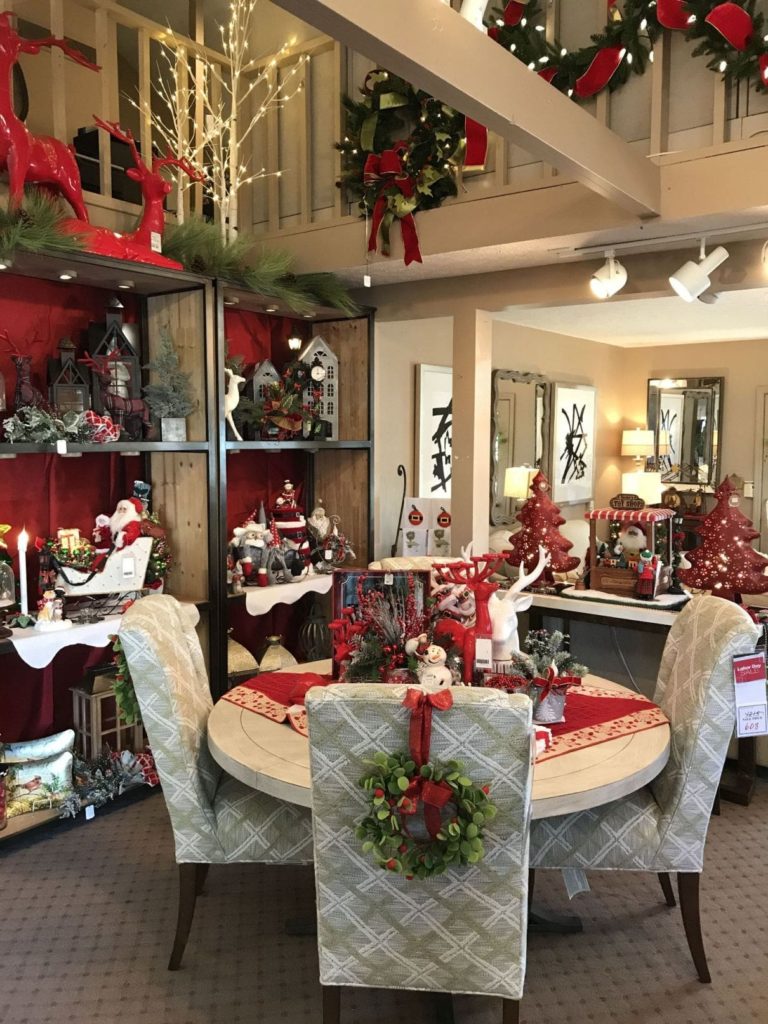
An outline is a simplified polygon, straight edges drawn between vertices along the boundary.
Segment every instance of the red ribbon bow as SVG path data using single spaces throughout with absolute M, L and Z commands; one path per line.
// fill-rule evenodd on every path
M 441 826 L 440 810 L 451 800 L 453 794 L 450 786 L 443 781 L 436 783 L 429 779 L 419 776 L 412 781 L 404 794 L 404 798 L 400 808 L 402 815 L 412 815 L 416 813 L 420 804 L 423 804 L 424 821 L 430 836 L 434 839 L 440 830 Z
M 364 165 L 363 179 L 365 184 L 378 184 L 378 193 L 373 211 L 371 228 L 368 243 L 368 252 L 377 251 L 377 237 L 388 206 L 388 197 L 384 194 L 386 189 L 395 186 L 407 200 L 413 197 L 416 185 L 415 179 L 406 173 L 402 156 L 406 149 L 404 143 L 398 143 L 393 148 L 383 151 L 381 155 L 373 153 L 369 154 Z M 407 266 L 412 262 L 422 262 L 413 213 L 408 213 L 399 218 L 404 247 L 404 261 Z M 387 256 L 388 250 L 386 236 L 381 251 Z
M 570 676 L 566 675 L 560 676 L 556 675 L 555 670 L 550 666 L 547 671 L 547 677 L 535 677 L 530 683 L 541 688 L 540 701 L 548 697 L 552 690 L 562 687 L 567 687 L 581 685 L 581 678 L 576 676 Z
M 441 711 L 450 708 L 453 703 L 453 698 L 450 688 L 442 689 L 434 693 L 429 693 L 410 687 L 401 705 L 411 710 L 411 716 L 409 732 L 409 744 L 410 754 L 418 768 L 429 761 L 432 719 L 433 707 Z
M 450 688 L 440 690 L 434 693 L 428 693 L 410 687 L 401 705 L 412 710 L 409 733 L 409 747 L 411 756 L 418 768 L 429 761 L 432 717 L 433 709 L 445 710 L 453 706 L 453 697 Z M 424 821 L 430 835 L 434 840 L 441 827 L 440 811 L 451 799 L 454 791 L 444 781 L 438 782 L 419 776 L 412 780 L 404 795 L 401 811 L 404 815 L 415 814 L 423 803 Z

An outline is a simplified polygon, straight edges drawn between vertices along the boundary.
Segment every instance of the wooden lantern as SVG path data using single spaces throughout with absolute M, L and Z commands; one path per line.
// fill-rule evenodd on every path
M 81 413 L 90 408 L 91 400 L 90 389 L 87 376 L 81 369 L 76 360 L 76 348 L 70 338 L 66 337 L 61 339 L 58 346 L 59 358 L 49 360 L 48 368 L 49 390 L 49 399 L 52 406 L 61 414 L 70 411 Z
M 82 686 L 71 688 L 73 699 L 73 715 L 77 747 L 85 759 L 93 759 L 101 755 L 105 747 L 113 751 L 129 750 L 134 753 L 142 752 L 147 745 L 142 723 L 125 724 L 120 717 L 118 704 L 113 690 L 114 672 L 102 666 L 91 671 Z

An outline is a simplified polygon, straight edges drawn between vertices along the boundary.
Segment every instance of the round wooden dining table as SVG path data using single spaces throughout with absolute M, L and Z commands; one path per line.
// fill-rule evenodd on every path
M 562 754 L 535 765 L 532 795 L 532 818 L 545 818 L 588 809 L 617 799 L 639 789 L 654 778 L 666 764 L 669 755 L 670 731 L 666 723 Z M 247 786 L 294 804 L 311 808 L 311 789 L 309 765 L 309 745 L 306 738 L 286 725 L 277 723 L 227 700 L 220 700 L 214 707 L 208 721 L 208 743 L 211 754 L 221 767 Z M 599 677 L 586 675 L 581 688 L 586 692 L 591 686 L 618 691 L 626 697 L 637 696 L 636 692 Z M 301 665 L 288 670 L 328 674 L 331 668 L 330 660 Z

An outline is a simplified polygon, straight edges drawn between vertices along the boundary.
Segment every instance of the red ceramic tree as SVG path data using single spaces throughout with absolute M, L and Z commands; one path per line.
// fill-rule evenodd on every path
M 678 571 L 679 579 L 688 586 L 710 591 L 715 595 L 740 603 L 742 594 L 756 594 L 768 592 L 768 577 L 764 573 L 768 565 L 768 558 L 755 551 L 751 542 L 759 537 L 750 520 L 739 510 L 739 495 L 729 478 L 725 478 L 715 492 L 717 504 L 696 530 L 704 543 L 684 555 L 692 566 Z
M 573 544 L 560 534 L 558 528 L 566 522 L 549 496 L 550 484 L 544 473 L 539 471 L 531 483 L 532 496 L 528 499 L 516 517 L 523 527 L 510 538 L 512 548 L 505 553 L 508 561 L 516 567 L 522 563 L 526 572 L 531 572 L 538 562 L 540 546 L 550 553 L 550 563 L 541 575 L 541 582 L 552 585 L 554 572 L 564 573 L 575 569 L 579 563 L 579 559 L 568 554 Z

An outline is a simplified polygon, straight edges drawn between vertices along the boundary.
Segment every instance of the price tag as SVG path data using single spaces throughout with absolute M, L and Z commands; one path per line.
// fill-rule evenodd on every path
M 384 577 L 384 586 L 392 586 L 394 581 L 393 575 L 391 572 L 387 572 Z
M 56 450 L 58 454 L 63 455 L 67 453 L 67 439 L 60 439 L 56 441 Z
M 136 573 L 135 564 L 135 558 L 128 556 L 124 556 L 122 560 L 122 575 L 123 579 L 132 579 Z
M 737 723 L 737 737 L 768 735 L 768 695 L 766 687 L 766 660 L 765 651 L 751 654 L 733 657 L 733 666 Z
M 85 807 L 84 811 L 86 820 L 90 820 L 94 818 L 95 814 L 95 808 L 91 803 Z
M 371 275 L 367 274 L 363 274 L 363 283 L 364 287 L 369 288 L 372 286 L 372 282 Z
M 764 704 L 742 706 L 737 708 L 737 735 L 741 737 L 761 735 L 768 733 L 768 706 Z
M 333 557 L 333 551 L 329 549 L 324 552 L 324 557 L 326 561 L 332 561 Z
M 150 237 L 152 251 L 158 253 L 162 253 L 162 236 L 160 232 L 152 231 Z
M 475 648 L 475 669 L 484 670 L 493 668 L 492 649 L 492 641 L 490 637 L 480 637 L 476 639 Z

